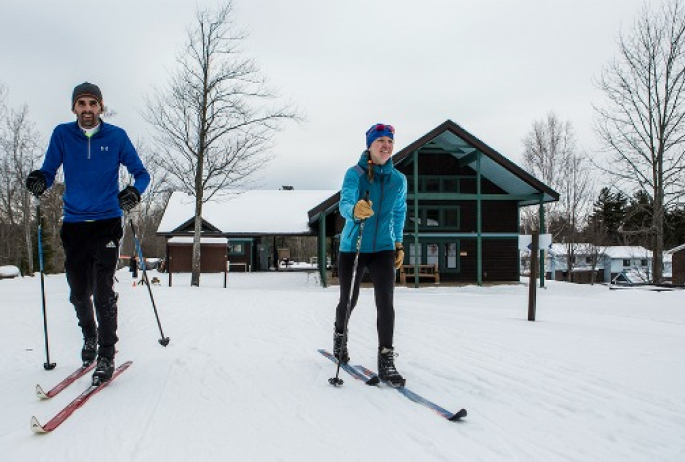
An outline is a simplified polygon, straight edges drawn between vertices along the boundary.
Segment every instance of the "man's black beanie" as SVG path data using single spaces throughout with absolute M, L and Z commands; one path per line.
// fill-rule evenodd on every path
M 85 96 L 89 96 L 95 99 L 102 105 L 102 95 L 101 91 L 97 85 L 88 82 L 84 82 L 74 88 L 72 96 L 72 110 L 74 107 L 76 102 L 80 97 Z

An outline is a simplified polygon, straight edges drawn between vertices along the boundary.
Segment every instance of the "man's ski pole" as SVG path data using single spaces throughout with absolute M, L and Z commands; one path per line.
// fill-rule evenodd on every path
M 139 262 L 141 263 L 142 267 L 143 280 L 148 289 L 149 294 L 152 304 L 159 329 L 161 337 L 159 341 L 160 344 L 166 347 L 170 341 L 169 337 L 165 337 L 162 328 L 158 313 L 151 289 L 151 285 L 146 272 L 146 266 L 143 255 L 141 246 L 136 234 L 136 231 L 132 220 L 130 220 L 130 224 L 132 231 L 133 239 L 135 244 Z
M 328 379 L 330 384 L 336 386 L 343 384 L 343 380 L 339 378 L 339 372 L 341 367 L 343 352 L 347 343 L 348 330 L 347 327 L 351 312 L 352 301 L 355 284 L 357 273 L 358 262 L 360 253 L 363 232 L 365 220 L 362 220 L 360 225 L 359 232 L 356 243 L 356 252 L 353 267 L 350 287 L 350 291 L 347 304 L 345 320 L 345 324 L 343 327 L 343 338 L 338 358 L 338 362 L 336 370 L 336 377 Z M 369 198 L 369 192 L 367 189 L 364 200 L 368 202 Z
M 45 370 L 51 370 L 56 367 L 56 363 L 51 363 L 50 360 L 49 350 L 48 329 L 46 309 L 46 300 L 44 282 L 44 263 L 42 243 L 42 221 L 40 205 L 40 199 L 37 197 L 37 219 L 38 223 L 37 228 L 37 240 L 39 263 L 41 285 L 42 305 L 42 309 L 44 325 L 44 339 L 46 355 L 46 361 L 43 366 Z

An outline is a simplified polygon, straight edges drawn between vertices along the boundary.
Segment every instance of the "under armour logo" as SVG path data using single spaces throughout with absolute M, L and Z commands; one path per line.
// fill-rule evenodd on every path
M 101 146 L 101 151 L 108 151 L 108 146 Z
M 106 246 L 106 248 L 116 248 L 116 244 L 112 241 L 110 241 Z

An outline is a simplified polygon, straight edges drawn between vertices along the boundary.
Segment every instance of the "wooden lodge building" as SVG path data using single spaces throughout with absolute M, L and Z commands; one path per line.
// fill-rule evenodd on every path
M 404 231 L 405 263 L 399 276 L 418 283 L 419 277 L 428 277 L 438 281 L 491 282 L 519 281 L 519 241 L 520 207 L 538 205 L 544 223 L 543 203 L 558 201 L 559 194 L 452 121 L 448 120 L 392 156 L 394 167 L 406 175 L 408 182 L 408 210 Z M 253 270 L 267 270 L 265 256 L 276 252 L 268 247 L 274 236 L 297 235 L 318 235 L 318 261 L 323 285 L 327 285 L 326 254 L 335 263 L 339 240 L 344 222 L 338 211 L 339 191 L 247 191 L 243 197 L 253 194 L 269 196 L 240 205 L 240 200 L 205 205 L 203 216 L 203 238 L 228 237 L 224 258 L 216 261 L 245 262 Z M 157 233 L 168 238 L 192 235 L 194 207 L 191 203 L 179 214 L 178 193 L 173 194 Z M 182 261 L 179 253 L 191 251 L 167 247 L 172 271 L 190 271 L 190 267 L 174 267 L 173 260 Z M 286 225 L 282 220 L 286 215 L 292 223 Z M 202 260 L 204 266 L 205 250 L 203 246 Z M 350 162 L 350 167 L 356 160 L 356 156 Z

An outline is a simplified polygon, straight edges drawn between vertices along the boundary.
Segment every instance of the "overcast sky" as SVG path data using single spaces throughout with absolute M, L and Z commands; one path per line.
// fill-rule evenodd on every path
M 396 152 L 449 118 L 515 162 L 521 164 L 522 138 L 550 111 L 573 124 L 580 147 L 593 154 L 598 144 L 592 128 L 592 103 L 601 103 L 603 97 L 592 82 L 617 53 L 617 34 L 631 29 L 644 0 L 325 0 L 234 0 L 237 22 L 251 34 L 244 43 L 245 55 L 256 60 L 262 73 L 284 98 L 295 102 L 307 118 L 306 124 L 290 124 L 276 136 L 275 159 L 263 169 L 261 184 L 266 190 L 292 184 L 296 189 L 339 189 L 345 169 L 355 163 L 364 148 L 364 132 L 376 121 L 396 126 Z M 54 125 L 74 119 L 69 107 L 73 86 L 87 80 L 100 85 L 106 103 L 118 113 L 109 121 L 126 129 L 134 143 L 150 136 L 150 128 L 139 115 L 151 85 L 165 83 L 177 52 L 183 47 L 197 7 L 209 7 L 222 3 L 215 0 L 133 0 L 99 1 L 71 0 L 49 1 L 3 0 L 0 9 L 0 82 L 8 88 L 12 107 L 26 103 L 46 146 Z

